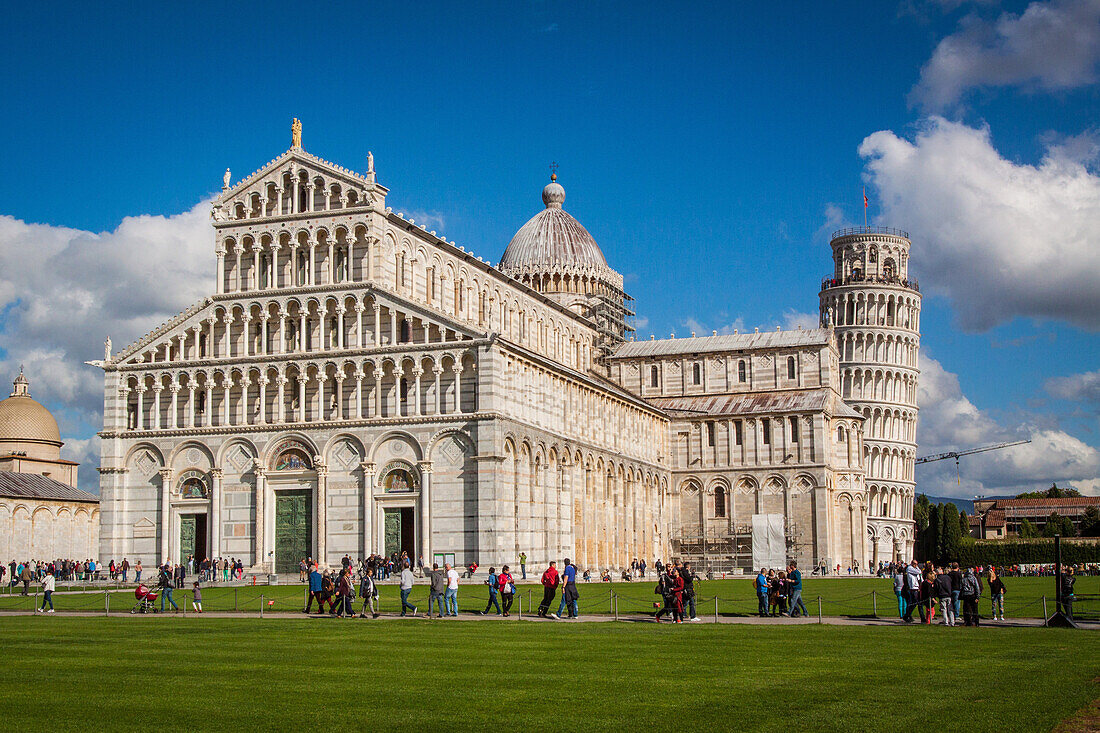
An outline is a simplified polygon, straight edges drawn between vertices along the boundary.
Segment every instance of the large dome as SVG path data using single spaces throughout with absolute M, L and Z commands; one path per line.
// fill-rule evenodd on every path
M 14 383 L 15 388 L 10 397 L 0 402 L 0 444 L 14 449 L 13 445 L 22 442 L 55 444 L 58 448 L 62 443 L 57 422 L 49 411 L 42 405 L 30 397 L 27 387 L 28 382 L 21 371 Z
M 542 198 L 546 207 L 521 227 L 511 240 L 500 260 L 499 269 L 505 272 L 526 272 L 546 270 L 555 267 L 608 269 L 607 262 L 597 243 L 585 228 L 573 217 L 562 209 L 565 196 L 564 188 L 554 180 L 543 189 Z

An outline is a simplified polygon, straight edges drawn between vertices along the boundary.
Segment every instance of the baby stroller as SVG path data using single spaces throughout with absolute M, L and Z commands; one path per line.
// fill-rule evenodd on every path
M 157 611 L 154 605 L 158 597 L 157 591 L 149 588 L 143 584 L 139 584 L 134 591 L 136 602 L 129 612 L 134 615 L 139 612 L 143 614 L 151 612 L 156 613 Z

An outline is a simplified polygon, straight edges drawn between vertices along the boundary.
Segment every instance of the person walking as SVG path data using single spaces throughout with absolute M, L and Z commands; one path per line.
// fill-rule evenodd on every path
M 1073 567 L 1069 566 L 1064 569 L 1061 579 L 1061 609 L 1067 618 L 1072 621 L 1073 619 L 1073 604 L 1075 599 L 1074 586 L 1076 580 Z
M 202 604 L 202 592 L 199 581 L 195 581 L 193 584 L 193 588 L 192 593 L 193 593 L 192 604 L 193 609 L 198 613 L 203 613 Z
M 446 590 L 447 582 L 443 571 L 440 570 L 437 563 L 433 563 L 430 575 L 430 592 L 428 608 L 428 617 L 432 618 L 432 613 L 433 603 L 438 609 L 438 618 L 443 618 L 444 614 L 444 595 Z
M 673 623 L 682 624 L 684 619 L 684 580 L 680 575 L 678 570 L 674 567 L 670 574 L 671 587 L 670 587 L 672 606 Z
M 802 576 L 797 566 L 797 562 L 792 560 L 789 564 L 788 569 L 788 576 L 790 595 L 790 611 L 789 615 L 792 617 L 808 615 L 808 611 L 802 600 Z
M 934 582 L 936 575 L 934 571 L 930 570 L 925 573 L 919 590 L 920 596 L 920 617 L 923 624 L 931 624 L 934 613 Z
M 687 612 L 686 617 L 693 622 L 701 622 L 701 619 L 697 616 L 696 595 L 694 583 L 698 578 L 697 574 L 693 571 L 691 562 L 685 562 L 680 572 L 680 576 L 683 581 L 683 599 Z
M 934 584 L 934 592 L 940 607 L 943 618 L 942 624 L 948 626 L 955 626 L 955 617 L 953 609 L 953 584 L 951 576 L 942 569 L 936 577 Z
M 366 618 L 366 613 L 369 606 L 373 618 L 378 618 L 380 614 L 377 611 L 377 601 L 378 593 L 377 586 L 372 577 L 373 569 L 369 564 L 364 564 L 359 571 L 359 577 L 360 583 L 359 594 L 363 601 L 362 609 L 359 618 Z
M 307 602 L 303 610 L 304 613 L 309 614 L 311 610 L 313 602 L 317 601 L 318 613 L 324 613 L 323 578 L 315 563 L 310 568 L 307 578 L 308 588 Z
M 350 568 L 346 567 L 342 567 L 339 573 L 336 585 L 336 592 L 337 596 L 336 605 L 336 615 L 340 617 L 353 618 L 355 614 L 353 606 L 354 590 L 353 581 L 351 577 Z
M 989 573 L 989 586 L 991 594 L 991 613 L 993 620 L 997 620 L 1004 621 L 1004 597 L 1006 590 L 1005 586 L 1001 578 L 996 572 L 995 568 L 991 567 Z
M 954 615 L 957 619 L 960 615 L 960 599 L 963 582 L 963 574 L 957 562 L 952 562 L 949 568 L 946 568 L 951 576 L 953 588 L 953 601 Z
M 548 567 L 543 573 L 540 581 L 544 588 L 544 595 L 537 612 L 537 617 L 546 617 L 550 606 L 553 601 L 556 594 L 559 581 L 559 574 L 557 570 L 555 561 L 551 561 Z
M 410 609 L 413 616 L 417 616 L 417 607 L 408 602 L 408 598 L 413 588 L 414 576 L 410 566 L 410 561 L 406 559 L 403 563 L 399 579 L 399 586 L 401 602 L 401 616 L 406 616 L 406 612 Z
M 904 620 L 907 614 L 906 587 L 906 576 L 905 567 L 900 564 L 894 568 L 893 575 L 893 589 L 897 598 L 899 619 Z
M 52 595 L 55 589 L 55 577 L 52 569 L 47 569 L 46 574 L 42 581 L 43 595 L 42 605 L 36 611 L 43 612 L 54 613 L 54 607 L 52 601 Z M 47 603 L 50 610 L 46 611 Z
M 142 561 L 139 559 L 136 564 L 135 569 L 135 582 L 140 584 L 143 571 Z
M 973 568 L 968 568 L 962 578 L 962 584 L 960 595 L 963 606 L 964 626 L 980 626 L 978 603 L 982 590 L 981 582 L 975 573 Z
M 33 574 L 29 566 L 29 563 L 24 563 L 19 574 L 19 579 L 23 584 L 23 590 L 21 594 L 23 596 L 28 596 L 29 592 L 29 584 L 33 578 Z
M 521 552 L 519 557 L 519 561 L 521 570 L 521 574 L 522 580 L 526 580 L 526 570 L 527 556 L 525 552 Z
M 516 589 L 508 565 L 504 565 L 497 579 L 498 588 L 501 596 L 502 612 L 502 617 L 508 617 L 513 602 Z
M 569 618 L 577 619 L 579 615 L 578 603 L 579 593 L 576 584 L 577 567 L 566 557 L 560 579 L 562 590 L 561 600 L 556 614 L 549 614 L 552 619 L 559 620 L 566 612 Z
M 124 583 L 128 581 L 128 574 L 130 569 L 130 565 L 127 559 L 124 557 L 121 565 L 122 575 L 122 579 Z
M 769 591 L 767 571 L 762 567 L 754 582 L 754 586 L 758 597 L 758 616 L 763 617 L 768 617 L 768 589 Z
M 160 612 L 165 611 L 165 601 L 171 604 L 173 611 L 178 613 L 179 609 L 172 596 L 174 588 L 169 564 L 165 563 L 160 569 L 158 580 L 158 584 L 161 590 L 161 601 Z
M 496 606 L 496 615 L 501 615 L 502 613 L 500 604 L 498 600 L 498 577 L 494 567 L 490 566 L 488 577 L 485 582 L 488 587 L 488 593 L 489 593 L 487 605 L 481 615 L 487 615 L 492 607 Z
M 673 568 L 670 566 L 666 566 L 665 570 L 659 574 L 658 581 L 654 591 L 655 593 L 660 595 L 662 599 L 660 606 L 656 611 L 654 617 L 655 622 L 659 623 L 662 616 L 673 614 L 673 595 L 672 591 L 673 585 L 672 576 Z M 656 601 L 653 605 L 657 606 Z
M 447 585 L 445 595 L 447 614 L 452 617 L 458 617 L 458 612 L 457 596 L 459 585 L 459 574 L 457 570 L 448 563 L 445 565 L 446 571 Z
M 921 571 L 915 558 L 905 569 L 906 612 L 902 619 L 906 623 L 913 623 L 913 610 L 919 608 L 921 577 Z

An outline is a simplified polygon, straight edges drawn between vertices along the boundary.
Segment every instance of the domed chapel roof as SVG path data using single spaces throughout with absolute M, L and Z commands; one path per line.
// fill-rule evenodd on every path
M 14 389 L 9 398 L 0 401 L 0 442 L 17 442 L 21 441 L 54 443 L 59 446 L 62 444 L 58 424 L 48 409 L 30 397 L 28 390 L 29 383 L 22 370 L 14 382 Z
M 541 191 L 545 209 L 534 216 L 519 229 L 510 242 L 500 260 L 499 269 L 506 272 L 510 270 L 538 270 L 555 266 L 571 266 L 577 268 L 608 268 L 605 257 L 593 237 L 575 218 L 561 208 L 565 198 L 565 190 L 556 180 L 556 174 L 551 176 L 551 182 Z

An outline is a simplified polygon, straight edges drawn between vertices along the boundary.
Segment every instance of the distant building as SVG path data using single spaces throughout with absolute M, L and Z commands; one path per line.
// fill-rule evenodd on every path
M 1079 497 L 1003 499 L 974 500 L 974 515 L 970 516 L 971 536 L 980 539 L 995 539 L 1019 535 L 1022 522 L 1026 519 L 1042 533 L 1052 512 L 1072 520 L 1075 530 L 1079 531 L 1081 520 L 1089 506 L 1100 507 L 1100 497 Z
M 57 423 L 50 412 L 30 396 L 28 380 L 21 371 L 8 398 L 0 402 L 0 561 L 25 560 L 85 559 L 97 557 L 99 538 L 99 497 L 76 488 L 78 463 L 59 458 L 62 444 Z

